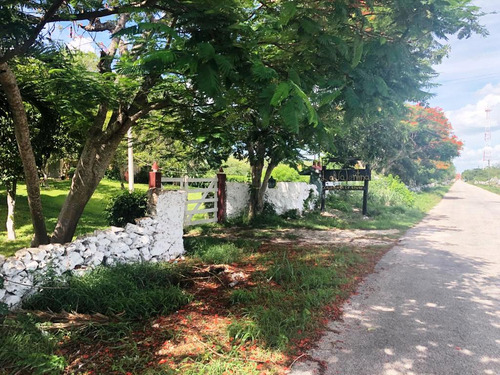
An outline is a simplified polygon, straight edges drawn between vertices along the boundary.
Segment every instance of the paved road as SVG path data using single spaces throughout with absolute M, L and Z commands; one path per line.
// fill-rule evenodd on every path
M 351 301 L 344 306 L 344 323 L 332 323 L 316 349 L 311 352 L 312 360 L 294 364 L 291 375 L 325 374 L 364 375 L 434 374 L 459 375 L 500 374 L 500 196 L 459 181 L 420 224 L 407 232 L 402 241 L 379 262 L 375 273 L 367 278 Z

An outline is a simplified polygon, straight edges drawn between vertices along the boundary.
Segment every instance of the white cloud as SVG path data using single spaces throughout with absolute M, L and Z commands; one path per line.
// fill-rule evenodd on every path
M 491 164 L 500 163 L 500 84 L 494 85 L 490 83 L 476 91 L 468 104 L 454 111 L 447 111 L 446 114 L 452 125 L 457 136 L 464 141 L 465 146 L 460 157 L 455 160 L 455 165 L 459 171 L 472 168 L 483 167 L 486 163 L 483 159 L 483 154 L 485 146 L 485 139 L 484 137 L 486 124 L 489 123 L 491 130 Z M 488 121 L 486 111 L 487 107 L 491 110 Z
M 94 41 L 90 38 L 77 36 L 74 38 L 68 43 L 67 44 L 68 48 L 75 50 L 79 50 L 83 52 L 89 52 L 96 53 L 96 51 L 94 47 Z

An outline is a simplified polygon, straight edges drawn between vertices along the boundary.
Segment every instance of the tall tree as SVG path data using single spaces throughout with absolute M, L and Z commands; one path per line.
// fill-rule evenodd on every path
M 4 92 L 11 111 L 16 139 L 23 166 L 27 188 L 29 206 L 34 229 L 33 246 L 49 242 L 44 219 L 40 195 L 40 189 L 37 169 L 34 155 L 30 140 L 28 121 L 21 94 L 14 74 L 9 66 L 8 61 L 17 56 L 26 53 L 35 43 L 49 19 L 56 13 L 62 4 L 64 0 L 56 0 L 52 1 L 44 1 L 24 4 L 26 12 L 20 11 L 20 4 L 16 2 L 9 2 L 2 6 L 0 18 L 3 22 L 3 35 L 1 35 L 0 56 L 0 84 Z M 32 16 L 30 11 L 35 9 L 41 15 L 40 17 Z

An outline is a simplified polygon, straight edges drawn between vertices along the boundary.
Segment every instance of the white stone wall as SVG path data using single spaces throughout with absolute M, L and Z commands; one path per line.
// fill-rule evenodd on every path
M 233 182 L 226 182 L 226 214 L 227 218 L 233 218 L 243 214 L 246 209 L 248 208 L 248 204 L 250 199 L 250 188 L 249 184 L 245 183 Z
M 101 264 L 110 265 L 117 263 L 129 263 L 147 261 L 154 262 L 171 260 L 184 253 L 183 240 L 183 221 L 187 195 L 185 191 L 164 191 L 159 194 L 156 206 L 156 216 L 138 219 L 137 225 L 129 224 L 124 228 L 115 227 L 86 236 L 64 245 L 52 244 L 17 251 L 15 256 L 7 258 L 0 255 L 0 275 L 4 280 L 3 287 L 0 291 L 0 301 L 5 303 L 11 307 L 16 307 L 24 296 L 36 289 L 36 280 L 50 269 L 54 274 L 59 275 L 67 271 L 84 272 Z
M 271 189 L 266 189 L 265 196 L 265 201 L 273 206 L 277 214 L 282 214 L 290 210 L 297 210 L 301 215 L 304 209 L 304 203 L 310 194 L 311 190 L 313 190 L 313 194 L 317 197 L 318 195 L 316 186 L 308 184 L 304 182 L 278 182 L 275 188 Z M 311 201 L 309 209 L 314 208 L 314 201 Z
M 319 198 L 316 186 L 308 184 L 304 182 L 278 182 L 275 188 L 271 189 L 266 189 L 265 198 L 266 202 L 272 204 L 278 214 L 282 214 L 290 210 L 296 210 L 301 214 L 304 209 L 304 203 L 310 195 L 311 189 L 316 199 Z M 227 203 L 226 212 L 228 218 L 235 217 L 242 214 L 249 204 L 250 194 L 249 185 L 244 183 L 231 182 L 227 184 Z M 309 209 L 314 209 L 314 199 L 309 202 Z

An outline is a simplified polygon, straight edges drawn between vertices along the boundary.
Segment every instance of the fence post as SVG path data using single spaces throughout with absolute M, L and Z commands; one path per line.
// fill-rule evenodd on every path
M 369 181 L 371 178 L 371 171 L 370 166 L 368 163 L 365 168 L 366 168 L 368 179 L 365 179 L 364 183 L 363 194 L 363 204 L 362 213 L 365 217 L 367 214 L 367 207 L 368 195 Z
M 226 216 L 226 175 L 221 167 L 217 175 L 218 182 L 217 199 L 217 219 L 218 223 L 224 223 Z
M 149 172 L 149 187 L 148 194 L 147 211 L 149 215 L 153 216 L 157 215 L 156 208 L 162 187 L 161 182 L 161 172 L 159 172 L 159 168 L 157 162 L 154 162 L 152 166 L 152 171 Z
M 149 187 L 150 189 L 155 188 L 160 188 L 161 190 L 161 172 L 159 172 L 159 167 L 156 161 L 155 161 L 152 166 L 152 171 L 149 172 Z

